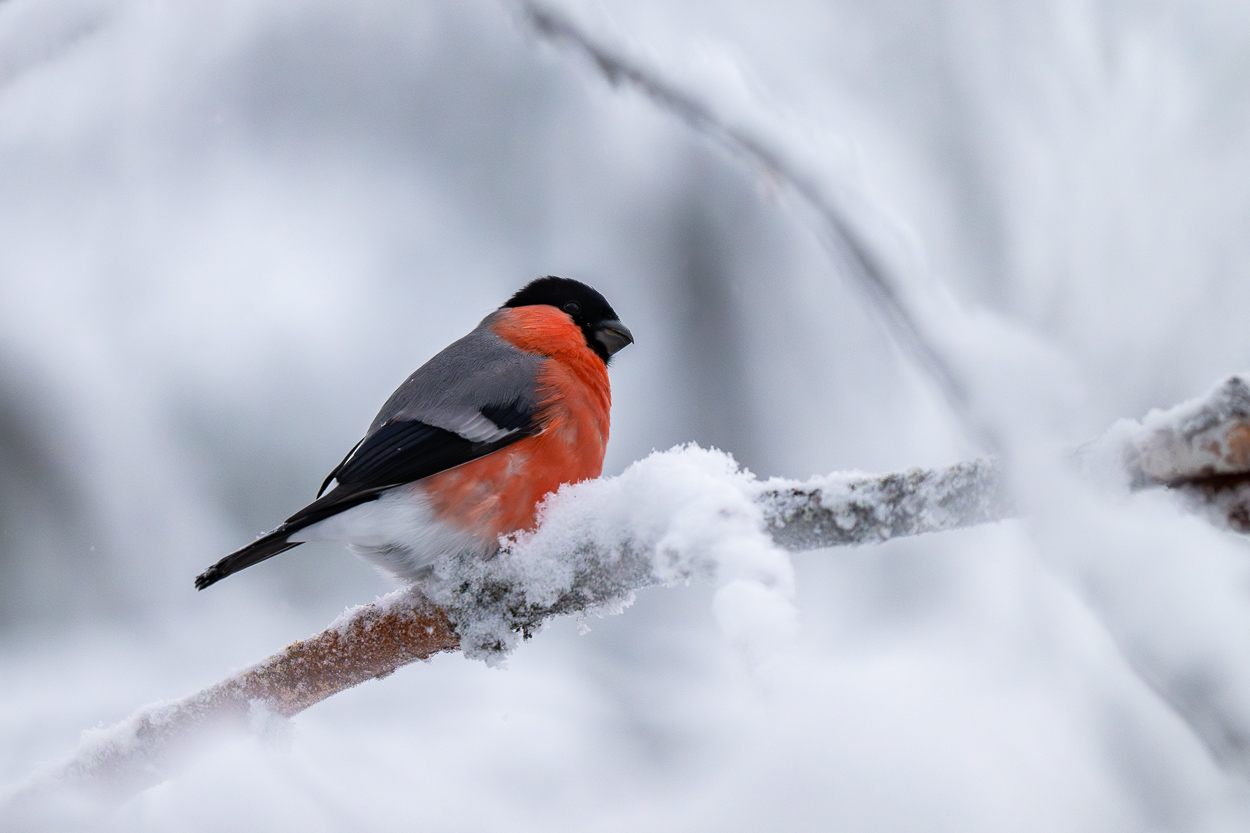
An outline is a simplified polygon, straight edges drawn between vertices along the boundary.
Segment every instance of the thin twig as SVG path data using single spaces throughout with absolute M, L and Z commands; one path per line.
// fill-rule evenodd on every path
M 991 452 L 999 448 L 991 429 L 975 416 L 966 385 L 942 350 L 929 338 L 903 300 L 896 281 L 847 217 L 824 192 L 814 177 L 801 172 L 782 150 L 726 121 L 707 102 L 681 89 L 677 83 L 608 47 L 563 15 L 532 0 L 517 0 L 522 13 L 540 36 L 554 43 L 570 47 L 587 57 L 611 85 L 632 87 L 727 151 L 767 171 L 771 178 L 789 187 L 801 202 L 819 219 L 820 237 L 836 260 L 840 261 L 882 317 L 898 342 L 934 380 L 967 429 Z

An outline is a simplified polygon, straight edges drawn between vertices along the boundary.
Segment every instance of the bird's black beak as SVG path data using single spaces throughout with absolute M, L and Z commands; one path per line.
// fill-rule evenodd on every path
M 606 320 L 599 323 L 595 328 L 593 337 L 605 350 L 610 357 L 634 341 L 632 334 L 626 326 L 618 320 Z

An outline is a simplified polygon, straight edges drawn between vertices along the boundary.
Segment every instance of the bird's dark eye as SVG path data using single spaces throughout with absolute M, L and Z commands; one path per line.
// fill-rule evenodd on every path
M 563 310 L 571 315 L 575 315 L 581 312 L 581 308 L 580 304 L 574 301 L 568 301 L 563 306 Z

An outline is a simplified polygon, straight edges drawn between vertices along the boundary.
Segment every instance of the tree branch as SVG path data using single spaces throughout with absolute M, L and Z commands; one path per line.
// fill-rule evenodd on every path
M 15 798 L 54 784 L 75 785 L 118 796 L 129 795 L 161 781 L 187 747 L 199 737 L 219 732 L 252 728 L 269 714 L 289 718 L 326 698 L 369 679 L 383 678 L 402 666 L 458 647 L 458 639 L 445 614 L 412 590 L 400 590 L 374 603 L 350 609 L 321 634 L 289 645 L 286 649 L 218 684 L 181 700 L 150 704 L 109 729 L 87 731 L 78 749 L 67 761 L 20 789 Z
M 399 590 L 371 604 L 350 609 L 321 634 L 297 643 L 215 686 L 179 701 L 149 705 L 112 728 L 88 732 L 71 758 L 28 783 L 16 795 L 31 795 L 52 786 L 76 785 L 129 794 L 163 779 L 182 751 L 199 738 L 228 729 L 246 728 L 269 714 L 290 717 L 332 695 L 438 653 L 462 648 L 479 656 L 502 652 L 553 616 L 624 604 L 635 590 L 690 577 L 696 568 L 665 569 L 655 534 L 624 526 L 605 532 L 577 524 L 590 520 L 575 499 L 562 505 L 574 519 L 561 518 L 555 555 L 569 570 L 553 592 L 543 593 L 508 574 L 509 556 L 527 552 L 544 533 L 546 521 L 532 540 L 515 540 L 492 562 L 451 565 L 456 574 L 437 606 L 415 589 Z M 983 459 L 942 468 L 872 476 L 836 474 L 807 481 L 746 481 L 747 500 L 759 509 L 756 521 L 778 545 L 790 550 L 863 544 L 998 521 L 1015 515 L 997 463 Z M 1182 491 L 1198 510 L 1217 522 L 1244 530 L 1250 509 L 1250 388 L 1242 377 L 1232 377 L 1205 398 L 1149 415 L 1141 422 L 1123 421 L 1081 451 L 1080 457 L 1090 469 L 1110 469 L 1129 488 L 1168 486 Z M 618 479 L 608 478 L 574 487 L 588 493 Z M 687 449 L 654 456 L 634 466 L 680 457 Z M 673 506 L 674 523 L 690 506 Z
M 951 530 L 1012 517 L 1016 513 L 1001 481 L 1002 473 L 996 461 L 983 459 L 934 470 L 913 469 L 908 472 L 856 478 L 833 476 L 801 485 L 782 485 L 766 489 L 759 494 L 770 533 L 777 544 L 794 551 L 879 542 L 892 538 Z
M 472 646 L 477 655 L 505 652 L 509 646 L 497 637 L 501 631 L 528 638 L 549 618 L 621 602 L 637 590 L 690 575 L 656 575 L 653 550 L 631 530 L 624 530 L 615 542 L 590 538 L 572 543 L 565 555 L 574 568 L 567 587 L 552 599 L 535 603 L 532 588 L 497 576 L 488 565 L 440 609 L 414 589 L 399 590 L 371 604 L 348 610 L 321 634 L 297 643 L 220 683 L 182 700 L 149 705 L 110 729 L 90 731 L 69 759 L 21 789 L 24 795 L 55 785 L 74 785 L 127 795 L 161 781 L 195 739 L 250 726 L 267 714 L 290 717 L 332 695 L 371 679 L 384 677 L 407 664 L 462 647 L 459 632 L 488 620 L 490 627 L 473 629 L 479 641 Z M 936 470 L 874 476 L 833 475 L 804 483 L 776 480 L 756 485 L 761 522 L 778 544 L 790 550 L 876 542 L 894 537 L 946 530 L 1001 519 L 1011 511 L 999 485 L 997 466 L 986 460 Z
M 1137 489 L 1163 484 L 1179 494 L 1190 510 L 1211 522 L 1239 532 L 1250 532 L 1250 386 L 1245 375 L 1230 376 L 1207 396 L 1164 411 L 1153 411 L 1140 422 L 1122 421 L 1081 451 L 1090 467 L 1105 472 L 1118 472 L 1130 488 Z

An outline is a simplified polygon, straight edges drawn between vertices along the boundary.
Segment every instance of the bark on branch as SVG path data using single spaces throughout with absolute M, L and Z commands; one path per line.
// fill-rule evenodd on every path
M 813 483 L 771 488 L 760 493 L 770 534 L 779 545 L 794 551 L 877 542 L 892 538 L 949 530 L 1005 519 L 1015 514 L 1002 482 L 1000 466 L 993 460 L 983 459 L 934 470 L 913 469 L 907 472 L 843 480 L 840 490 L 832 478 Z

